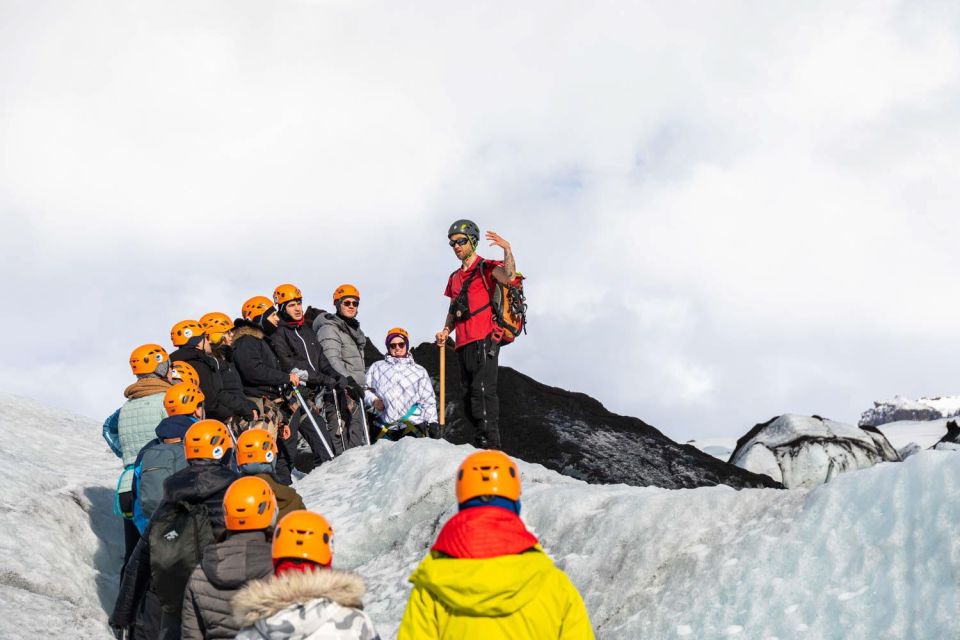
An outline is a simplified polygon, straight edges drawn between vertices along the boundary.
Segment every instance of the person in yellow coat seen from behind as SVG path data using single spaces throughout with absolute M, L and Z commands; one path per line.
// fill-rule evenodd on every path
M 555 566 L 519 517 L 521 488 L 519 470 L 511 458 L 499 451 L 483 450 L 468 456 L 459 467 L 456 478 L 456 490 L 459 512 L 445 524 L 430 552 L 410 578 L 414 586 L 400 626 L 398 640 L 450 639 L 465 640 L 592 640 L 594 636 L 586 608 L 580 595 L 567 576 Z

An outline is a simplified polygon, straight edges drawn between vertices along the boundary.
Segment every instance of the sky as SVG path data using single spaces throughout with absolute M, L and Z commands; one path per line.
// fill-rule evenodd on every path
M 451 221 L 465 217 L 511 241 L 530 304 L 529 334 L 502 351 L 501 362 L 551 385 L 588 393 L 617 413 L 637 416 L 678 440 L 743 434 L 754 424 L 788 411 L 852 422 L 877 399 L 960 393 L 956 243 L 960 237 L 960 4 L 944 2 L 571 2 L 405 3 L 364 1 L 74 2 L 0 0 L 0 278 L 6 311 L 0 320 L 0 388 L 100 419 L 122 403 L 130 349 L 146 341 L 167 345 L 172 324 L 216 309 L 236 316 L 243 301 L 289 281 L 303 289 L 306 304 L 329 308 L 333 288 L 348 281 L 361 289 L 361 325 L 378 345 L 393 325 L 408 327 L 415 342 L 429 340 L 444 321 L 446 277 L 457 265 L 444 236 Z M 502 251 L 483 245 L 481 255 L 500 259 Z

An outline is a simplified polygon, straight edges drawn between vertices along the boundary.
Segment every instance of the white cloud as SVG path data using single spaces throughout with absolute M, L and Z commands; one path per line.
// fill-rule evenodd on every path
M 427 340 L 445 312 L 441 289 L 453 265 L 442 234 L 451 220 L 466 215 L 513 240 L 521 269 L 530 277 L 531 334 L 504 352 L 504 361 L 548 383 L 591 392 L 615 410 L 640 416 L 674 436 L 738 431 L 782 411 L 819 412 L 850 421 L 877 396 L 948 392 L 955 352 L 949 346 L 960 308 L 953 293 L 958 190 L 958 8 L 940 3 L 673 4 L 588 2 L 463 5 L 430 2 L 413 9 L 382 3 L 37 3 L 0 6 L 0 218 L 7 256 L 0 273 L 17 311 L 4 315 L 0 384 L 98 416 L 114 406 L 127 379 L 126 354 L 136 343 L 164 339 L 172 322 L 216 308 L 235 314 L 244 298 L 293 280 L 321 307 L 339 282 L 355 281 L 366 294 L 361 319 L 375 343 L 387 328 L 402 323 Z M 54 311 L 42 311 L 20 301 L 38 294 Z

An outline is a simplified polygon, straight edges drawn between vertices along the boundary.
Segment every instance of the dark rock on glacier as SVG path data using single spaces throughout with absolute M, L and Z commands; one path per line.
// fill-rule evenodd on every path
M 617 415 L 605 409 L 600 402 L 584 394 L 545 385 L 509 367 L 500 367 L 498 388 L 501 406 L 500 427 L 504 451 L 528 461 L 538 463 L 562 473 L 594 483 L 620 483 L 676 489 L 725 484 L 737 488 L 781 486 L 768 477 L 754 474 L 719 460 L 691 446 L 678 444 L 638 418 Z M 456 443 L 473 443 L 473 429 L 463 416 L 458 367 L 453 349 L 446 348 L 447 440 Z M 415 360 L 426 368 L 433 380 L 435 389 L 439 390 L 439 349 L 433 343 L 424 343 L 413 350 Z M 367 363 L 380 359 L 381 355 L 368 342 Z

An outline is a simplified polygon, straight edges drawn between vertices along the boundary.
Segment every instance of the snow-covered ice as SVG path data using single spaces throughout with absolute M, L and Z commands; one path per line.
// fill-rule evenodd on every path
M 828 419 L 790 414 L 785 414 L 753 428 L 740 442 L 730 458 L 731 463 L 758 474 L 765 474 L 788 488 L 810 487 L 830 481 L 839 474 L 868 468 L 881 461 L 900 461 L 898 453 L 882 434 Z
M 0 613 L 0 636 L 6 640 L 46 637 L 109 638 L 105 610 L 113 608 L 123 547 L 121 522 L 112 515 L 114 487 L 122 466 L 100 437 L 100 424 L 24 399 L 0 393 L 0 481 Z
M 523 516 L 556 561 L 568 574 L 584 596 L 599 638 L 770 638 L 786 639 L 960 638 L 960 537 L 960 456 L 952 452 L 923 451 L 903 463 L 885 464 L 843 476 L 813 490 L 735 490 L 724 486 L 686 490 L 590 485 L 520 461 L 524 481 Z M 108 639 L 103 608 L 112 606 L 112 574 L 120 560 L 120 522 L 111 514 L 109 500 L 120 465 L 100 440 L 99 425 L 7 396 L 0 396 L 5 493 L 0 504 L 0 609 L 3 638 L 67 637 Z M 405 579 L 427 551 L 443 522 L 454 513 L 453 473 L 471 447 L 434 441 L 409 440 L 353 450 L 298 482 L 308 505 L 328 516 L 336 532 L 335 566 L 357 570 L 368 582 L 367 608 L 386 639 L 394 637 L 410 588 Z
M 947 423 L 951 420 L 945 418 L 936 420 L 922 421 L 901 421 L 884 424 L 877 427 L 897 450 L 903 453 L 909 453 L 905 450 L 910 444 L 915 444 L 921 449 L 930 449 L 947 434 Z
M 847 474 L 812 491 L 736 490 L 725 487 L 685 490 L 587 485 L 532 464 L 520 463 L 524 479 L 524 518 L 583 594 L 600 638 L 737 637 L 817 638 L 956 637 L 960 629 L 955 613 L 960 602 L 956 577 L 960 564 L 960 542 L 955 537 L 960 508 L 960 457 L 926 451 L 905 463 L 885 464 L 854 474 Z M 389 638 L 396 631 L 409 588 L 403 581 L 432 543 L 441 524 L 454 513 L 452 476 L 459 462 L 472 448 L 429 441 L 403 441 L 350 452 L 300 483 L 308 504 L 329 515 L 337 532 L 338 563 L 356 569 L 367 578 L 371 592 L 368 609 Z

